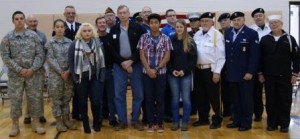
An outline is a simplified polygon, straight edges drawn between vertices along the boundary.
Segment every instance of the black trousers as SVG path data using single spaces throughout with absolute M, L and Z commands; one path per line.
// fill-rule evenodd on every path
M 226 80 L 226 72 L 223 66 L 223 69 L 221 73 L 221 98 L 223 109 L 223 116 L 232 116 L 232 109 L 233 109 L 232 105 L 232 101 L 231 94 L 229 90 L 229 84 Z
M 240 126 L 240 127 L 247 128 L 251 128 L 252 126 L 253 106 L 253 96 L 254 80 L 252 79 L 246 81 L 246 80 L 239 82 L 229 82 L 230 93 L 231 92 L 232 93 L 233 101 L 233 123 Z
M 74 94 L 74 95 L 72 99 L 72 118 L 80 118 L 80 113 L 79 108 L 78 104 L 79 105 L 78 95 L 78 91 L 77 86 L 75 83 L 73 83 L 74 87 L 73 86 Z
M 262 95 L 263 91 L 263 83 L 260 83 L 258 79 L 258 75 L 252 77 L 254 77 L 254 90 L 253 94 L 254 110 L 254 114 L 256 118 L 261 118 L 263 113 L 264 108 Z
M 214 117 L 218 118 L 217 119 L 221 118 L 220 104 L 220 100 L 219 83 L 215 83 L 212 81 L 213 75 L 210 68 L 208 69 L 196 69 L 195 72 L 195 76 L 196 84 L 194 84 L 198 102 L 198 112 L 199 120 L 204 120 L 208 119 L 209 115 L 210 107 L 210 104 L 215 114 Z
M 274 127 L 281 126 L 281 128 L 285 128 L 289 127 L 290 119 L 290 115 L 292 100 L 292 86 L 291 81 L 290 83 L 291 77 L 289 76 L 265 76 L 266 82 L 265 81 L 266 97 L 266 104 L 267 118 L 267 122 L 268 126 Z

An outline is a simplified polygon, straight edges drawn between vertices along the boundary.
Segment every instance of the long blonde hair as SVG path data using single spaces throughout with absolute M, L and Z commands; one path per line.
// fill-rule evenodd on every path
M 75 36 L 76 41 L 77 40 L 80 39 L 82 39 L 81 32 L 84 26 L 87 26 L 91 28 L 93 33 L 93 35 L 92 36 L 96 38 L 98 37 L 98 34 L 95 28 L 92 24 L 88 23 L 82 23 Z
M 190 49 L 191 46 L 192 48 L 192 39 L 194 38 L 191 38 L 187 31 L 187 26 L 185 20 L 181 19 L 178 19 L 175 23 L 175 25 L 178 23 L 184 26 L 184 31 L 182 35 L 183 45 L 184 47 L 183 48 L 185 53 L 187 53 Z M 178 36 L 177 31 L 175 34 L 178 39 Z

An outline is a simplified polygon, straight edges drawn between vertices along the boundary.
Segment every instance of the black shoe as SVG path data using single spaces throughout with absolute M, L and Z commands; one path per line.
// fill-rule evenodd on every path
M 262 121 L 262 117 L 255 117 L 254 120 L 255 122 L 259 122 Z
M 267 131 L 273 131 L 277 129 L 276 127 L 268 126 L 267 129 Z
M 127 125 L 126 123 L 120 123 L 115 126 L 114 127 L 115 132 L 116 131 L 121 131 L 119 130 L 124 129 L 128 126 Z
M 113 121 L 109 121 L 109 125 L 113 126 L 114 127 L 119 124 L 116 120 L 111 120 Z
M 31 117 L 25 117 L 24 120 L 24 124 L 30 124 L 31 122 Z
M 221 124 L 213 123 L 210 125 L 210 129 L 216 129 L 221 127 Z
M 95 132 L 100 132 L 101 130 L 101 122 L 97 121 L 94 121 L 93 124 L 93 128 Z
M 72 119 L 78 120 L 76 121 L 81 121 L 82 120 L 80 116 L 79 115 L 75 116 L 73 114 Z
M 240 127 L 239 126 L 238 131 L 246 131 L 251 129 L 251 127 Z
M 47 121 L 44 116 L 43 116 L 39 118 L 40 123 L 46 123 Z
M 239 128 L 239 125 L 234 123 L 229 123 L 231 124 L 227 124 L 226 127 L 229 128 Z
M 90 133 L 91 133 L 90 125 L 89 124 L 89 120 L 83 120 L 82 122 L 83 124 L 84 132 L 89 134 Z M 93 124 L 93 126 L 94 126 L 94 125 Z
M 285 128 L 280 128 L 280 132 L 287 133 L 289 130 L 289 128 L 287 127 Z
M 173 121 L 171 117 L 164 117 L 164 121 L 167 123 L 172 123 Z
M 198 126 L 207 125 L 209 125 L 209 120 L 199 120 L 195 122 L 191 125 L 196 127 Z
M 190 115 L 196 115 L 197 113 L 197 111 L 193 110 L 195 111 L 191 111 Z

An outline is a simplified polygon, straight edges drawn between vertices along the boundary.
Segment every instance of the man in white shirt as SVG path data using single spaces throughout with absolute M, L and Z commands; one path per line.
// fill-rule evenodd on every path
M 254 114 L 255 116 L 254 121 L 258 122 L 261 121 L 262 117 L 263 109 L 264 111 L 263 104 L 263 100 L 262 96 L 263 88 L 263 83 L 260 83 L 258 79 L 258 75 L 254 75 L 254 90 L 253 94 L 254 110 Z M 255 22 L 256 23 L 249 27 L 251 28 L 258 32 L 259 38 L 260 41 L 262 37 L 270 33 L 271 31 L 271 30 L 268 24 L 266 24 L 265 16 L 265 12 L 263 8 L 258 8 L 254 10 L 251 15 L 253 19 Z
M 219 90 L 220 74 L 221 71 L 225 62 L 225 54 L 224 39 L 222 34 L 217 30 L 213 26 L 213 21 L 214 15 L 210 12 L 206 12 L 200 16 L 201 29 L 195 34 L 194 39 L 197 46 L 198 59 L 195 71 L 195 80 L 197 80 L 195 86 L 195 90 L 198 98 L 198 114 L 199 118 L 198 121 L 193 123 L 193 126 L 197 126 L 204 125 L 209 123 L 209 109 L 205 106 L 210 103 L 215 114 L 212 117 L 212 122 L 209 129 L 215 129 L 221 127 L 221 123 L 223 119 L 221 115 L 220 106 L 220 94 Z

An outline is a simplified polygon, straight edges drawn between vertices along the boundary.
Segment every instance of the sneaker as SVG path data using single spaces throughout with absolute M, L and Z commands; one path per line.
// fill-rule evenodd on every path
M 132 125 L 134 129 L 138 130 L 139 131 L 143 131 L 144 129 L 143 124 L 142 126 L 142 122 L 141 124 L 138 120 L 136 123 Z
M 188 129 L 188 124 L 187 123 L 183 123 L 181 127 L 181 131 L 187 131 Z
M 152 123 L 151 125 L 150 123 L 147 127 L 147 132 L 149 133 L 153 133 L 154 131 Z
M 172 131 L 175 131 L 179 129 L 179 123 L 173 123 L 172 127 L 171 128 Z
M 163 124 L 159 124 L 157 130 L 158 133 L 163 133 L 164 132 L 164 128 Z
M 115 131 L 120 131 L 121 129 L 125 129 L 127 125 L 126 123 L 121 123 L 119 124 L 114 127 Z

